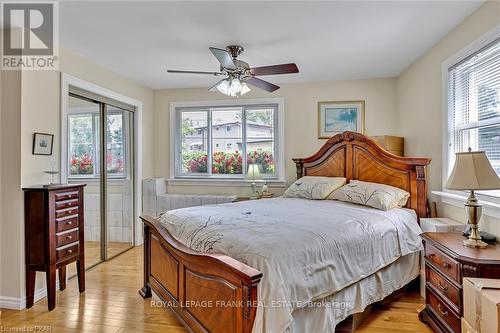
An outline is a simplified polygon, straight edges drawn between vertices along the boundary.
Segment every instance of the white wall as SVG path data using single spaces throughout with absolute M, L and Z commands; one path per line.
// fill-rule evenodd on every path
M 2 124 L 2 109 L 3 111 L 2 104 L 3 99 L 2 96 L 2 72 L 0 69 L 0 157 L 2 157 L 0 160 L 0 242 L 2 241 L 2 224 L 3 226 L 2 219 L 2 191 L 3 187 L 2 168 L 2 162 L 3 158 L 2 151 L 2 141 L 3 143 L 2 136 L 3 131 Z M 2 266 L 3 268 L 2 261 L 2 247 L 0 243 L 0 295 L 2 291 Z M 0 28 L 0 34 L 4 33 Z
M 366 131 L 367 135 L 393 134 L 397 132 L 396 108 L 397 100 L 396 95 L 397 87 L 395 78 L 380 79 L 319 82 L 281 85 L 281 89 L 273 93 L 269 93 L 255 89 L 243 98 L 263 98 L 284 97 L 285 131 L 285 175 L 289 183 L 295 179 L 295 167 L 291 159 L 295 157 L 307 157 L 319 149 L 327 141 L 318 139 L 317 128 L 318 124 L 317 101 L 348 100 L 366 100 L 365 116 Z M 169 122 L 169 103 L 183 101 L 202 101 L 222 98 L 220 93 L 210 92 L 205 88 L 195 88 L 191 89 L 178 89 L 155 91 L 155 166 L 154 173 L 156 177 L 169 177 L 169 143 L 170 139 Z M 249 195 L 249 186 L 231 187 L 169 186 L 169 193 L 227 194 L 236 194 Z M 283 189 L 273 189 L 273 191 L 280 193 Z
M 1 303 L 9 302 L 18 298 L 21 292 L 21 285 L 20 281 L 24 275 L 24 257 L 23 196 L 20 185 L 21 175 L 20 169 L 21 159 L 21 71 L 3 71 L 1 77 L 1 129 L 0 133 L 1 151 L 1 182 L 0 186 L 1 202 L 0 219 L 1 223 L 0 246 L 0 287 Z
M 429 168 L 429 190 L 442 190 L 442 146 L 443 120 L 442 97 L 447 92 L 442 90 L 442 63 L 468 45 L 495 27 L 500 24 L 500 1 L 489 1 L 462 22 L 423 56 L 398 77 L 397 82 L 398 105 L 397 103 L 398 117 L 397 133 L 406 137 L 405 151 L 408 156 L 416 156 L 431 157 L 432 161 Z M 464 208 L 441 204 L 438 207 L 438 213 L 443 216 L 448 216 L 465 222 Z M 494 233 L 500 238 L 500 221 L 485 217 L 485 221 L 480 224 L 482 228 Z M 439 201 L 439 197 L 434 199 Z

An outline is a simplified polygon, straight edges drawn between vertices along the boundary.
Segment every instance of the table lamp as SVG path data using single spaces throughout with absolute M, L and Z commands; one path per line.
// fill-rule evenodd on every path
M 256 199 L 258 198 L 258 194 L 256 190 L 256 185 L 255 181 L 262 178 L 261 176 L 260 169 L 260 165 L 256 164 L 250 164 L 248 167 L 247 178 L 246 176 L 247 179 L 252 181 L 251 185 L 252 189 L 252 194 L 250 198 L 251 199 Z
M 487 244 L 481 238 L 478 228 L 478 224 L 480 220 L 482 211 L 482 207 L 475 196 L 474 190 L 489 190 L 500 189 L 500 180 L 495 171 L 492 167 L 484 151 L 471 151 L 470 147 L 468 152 L 464 152 L 456 153 L 456 161 L 450 176 L 444 188 L 455 190 L 465 190 L 471 192 L 465 204 L 465 208 L 469 224 L 471 228 L 470 236 L 463 242 L 466 247 L 473 247 L 486 248 Z

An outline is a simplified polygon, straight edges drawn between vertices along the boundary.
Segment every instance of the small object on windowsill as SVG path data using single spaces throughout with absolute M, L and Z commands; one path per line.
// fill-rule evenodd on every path
M 269 192 L 264 192 L 261 194 L 261 198 L 271 198 L 275 195 L 273 193 Z
M 268 192 L 268 186 L 266 181 L 264 181 L 264 183 L 262 187 L 262 195 L 267 194 Z

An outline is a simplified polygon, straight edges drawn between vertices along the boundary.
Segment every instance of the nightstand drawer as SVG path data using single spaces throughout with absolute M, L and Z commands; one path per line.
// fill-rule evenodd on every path
M 75 216 L 56 219 L 56 232 L 60 232 L 72 229 L 79 226 L 79 217 L 80 216 L 76 215 Z
M 460 289 L 455 286 L 451 283 L 445 278 L 438 273 L 431 267 L 428 264 L 426 267 L 426 279 L 433 288 L 438 291 L 452 303 L 457 306 L 456 307 L 457 312 L 460 312 L 460 301 L 461 297 L 460 293 Z
M 444 302 L 427 286 L 427 292 L 428 304 L 436 315 L 451 328 L 453 332 L 460 333 L 460 317 L 456 315 L 452 309 Z
M 77 198 L 78 198 L 79 191 L 70 191 L 68 192 L 63 192 L 55 193 L 55 199 L 56 201 L 60 201 Z
M 71 199 L 67 200 L 61 201 L 56 201 L 55 204 L 56 209 L 61 209 L 73 207 L 78 206 L 79 200 L 80 199 Z
M 77 228 L 75 229 L 61 234 L 57 234 L 56 237 L 56 247 L 60 247 L 69 244 L 78 240 L 79 240 L 79 229 Z
M 73 245 L 60 249 L 56 249 L 56 254 L 57 262 L 59 262 L 79 254 L 79 244 L 78 242 Z
M 425 246 L 425 256 L 426 260 L 434 265 L 439 271 L 448 276 L 460 284 L 459 275 L 459 263 L 445 254 L 441 252 L 430 244 L 426 243 Z
M 458 319 L 469 310 L 464 310 L 472 304 L 464 303 L 464 295 L 462 283 L 462 277 L 469 276 L 500 279 L 500 244 L 491 244 L 485 249 L 474 249 L 463 246 L 464 238 L 461 233 L 439 232 L 424 232 L 421 236 L 425 245 L 425 281 L 426 307 L 419 314 L 420 320 L 428 324 L 437 332 L 445 333 L 460 332 L 461 323 Z
M 56 218 L 59 218 L 73 215 L 78 214 L 79 208 L 80 207 L 77 206 L 73 207 L 63 209 L 57 210 L 56 211 Z

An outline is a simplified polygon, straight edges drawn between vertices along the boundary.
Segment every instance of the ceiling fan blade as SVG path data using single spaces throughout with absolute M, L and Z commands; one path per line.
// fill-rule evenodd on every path
M 297 65 L 294 63 L 290 63 L 286 64 L 282 64 L 276 65 L 266 66 L 251 68 L 250 71 L 251 74 L 256 76 L 269 75 L 285 74 L 298 73 L 299 71 Z
M 245 82 L 253 86 L 264 90 L 268 92 L 273 92 L 279 89 L 280 87 L 271 83 L 255 77 L 251 77 Z
M 226 51 L 227 50 L 212 47 L 208 47 L 212 53 L 217 59 L 221 65 L 223 67 L 231 70 L 235 70 L 236 69 L 236 65 L 234 64 L 232 56 Z
M 217 72 L 199 71 L 195 71 L 177 70 L 167 70 L 168 73 L 173 73 L 190 74 L 201 74 L 218 76 L 222 74 L 223 73 Z
M 217 88 L 217 86 L 223 81 L 227 79 L 223 79 L 219 81 L 214 85 L 212 86 L 207 90 L 212 91 L 218 91 Z

